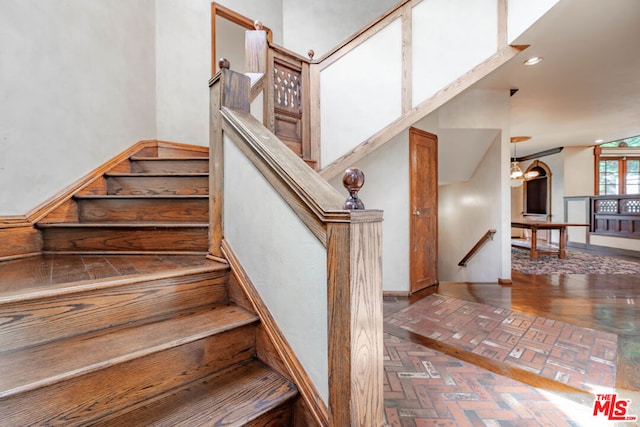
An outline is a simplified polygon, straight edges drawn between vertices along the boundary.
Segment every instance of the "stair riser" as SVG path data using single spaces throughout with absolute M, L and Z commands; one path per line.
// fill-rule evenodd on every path
M 198 160 L 176 160 L 173 159 L 169 160 L 131 160 L 131 172 L 138 173 L 209 173 L 209 164 L 208 159 Z
M 133 405 L 142 400 L 154 397 L 166 390 L 182 385 L 206 375 L 247 360 L 255 356 L 255 334 L 253 326 L 246 326 L 127 362 L 122 363 L 46 387 L 0 400 L 3 415 L 2 420 L 3 425 L 61 425 L 65 426 L 86 425 L 97 418 Z
M 228 277 L 228 272 L 208 272 L 181 277 L 160 279 L 119 287 L 89 290 L 85 292 L 29 301 L 10 303 L 0 305 L 0 325 L 2 329 L 0 336 L 0 349 L 7 350 L 47 342 L 109 327 L 143 320 L 147 318 L 214 303 L 226 302 L 228 295 L 226 284 Z
M 243 427 L 288 427 L 294 425 L 292 421 L 292 413 L 293 411 L 291 405 L 283 405 L 268 413 L 261 416 L 250 422 L 243 424 Z
M 86 228 L 71 227 L 67 228 L 42 229 L 44 251 L 87 252 L 126 252 L 130 253 L 157 252 L 173 253 L 184 252 L 206 252 L 208 248 L 208 227 L 179 228 L 138 229 L 132 228 Z
M 168 176 L 160 177 L 125 177 L 106 177 L 107 194 L 112 195 L 208 195 L 208 177 L 204 176 L 200 177 L 172 177 Z
M 78 199 L 78 213 L 80 222 L 125 221 L 171 221 L 194 222 L 208 222 L 208 198 L 188 199 L 143 199 L 127 198 L 125 199 Z

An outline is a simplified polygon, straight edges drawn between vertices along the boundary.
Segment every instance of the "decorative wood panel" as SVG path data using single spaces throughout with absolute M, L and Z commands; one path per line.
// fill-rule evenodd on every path
M 302 114 L 302 68 L 274 57 L 273 73 L 274 95 L 274 104 L 275 134 L 280 139 L 299 156 L 302 156 L 303 131 Z
M 591 198 L 591 233 L 596 234 L 628 238 L 640 239 L 640 195 L 617 195 L 615 196 L 596 196 Z

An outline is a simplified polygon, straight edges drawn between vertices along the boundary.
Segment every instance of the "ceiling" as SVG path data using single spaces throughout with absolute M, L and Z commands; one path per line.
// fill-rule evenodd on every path
M 597 139 L 610 141 L 640 134 L 640 0 L 561 0 L 549 12 L 512 43 L 531 45 L 511 61 L 478 83 L 473 87 L 500 89 L 519 89 L 511 98 L 511 136 L 530 135 L 531 141 L 518 144 L 517 153 L 519 157 L 559 147 L 594 145 Z M 540 56 L 545 59 L 536 66 L 525 66 L 522 61 L 533 56 Z

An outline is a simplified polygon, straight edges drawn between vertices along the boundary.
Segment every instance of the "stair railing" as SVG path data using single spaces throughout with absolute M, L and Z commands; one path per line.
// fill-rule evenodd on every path
M 468 262 L 484 245 L 488 240 L 492 240 L 494 235 L 495 235 L 496 231 L 495 229 L 489 229 L 478 241 L 463 258 L 458 264 L 458 266 L 466 267 Z
M 362 425 L 381 426 L 383 422 L 381 228 L 382 212 L 375 210 L 343 210 L 344 197 L 306 164 L 250 113 L 251 78 L 223 67 L 211 81 L 211 171 L 210 176 L 211 256 L 223 258 L 222 245 L 232 248 L 313 384 L 300 392 L 319 425 Z

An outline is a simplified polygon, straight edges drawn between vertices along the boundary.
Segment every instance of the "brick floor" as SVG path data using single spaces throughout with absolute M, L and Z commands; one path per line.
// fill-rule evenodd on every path
M 493 361 L 516 367 L 575 388 L 590 392 L 615 387 L 615 365 L 617 349 L 617 335 L 573 325 L 537 316 L 436 294 L 432 294 L 386 318 L 387 323 L 421 335 L 479 355 Z
M 384 337 L 385 352 L 384 371 L 385 422 L 387 426 L 394 427 L 422 426 L 463 427 L 487 426 L 492 427 L 523 426 L 546 426 L 550 427 L 599 425 L 592 415 L 592 408 L 571 403 L 553 401 L 532 387 L 498 375 L 430 349 L 401 339 L 386 333 Z

